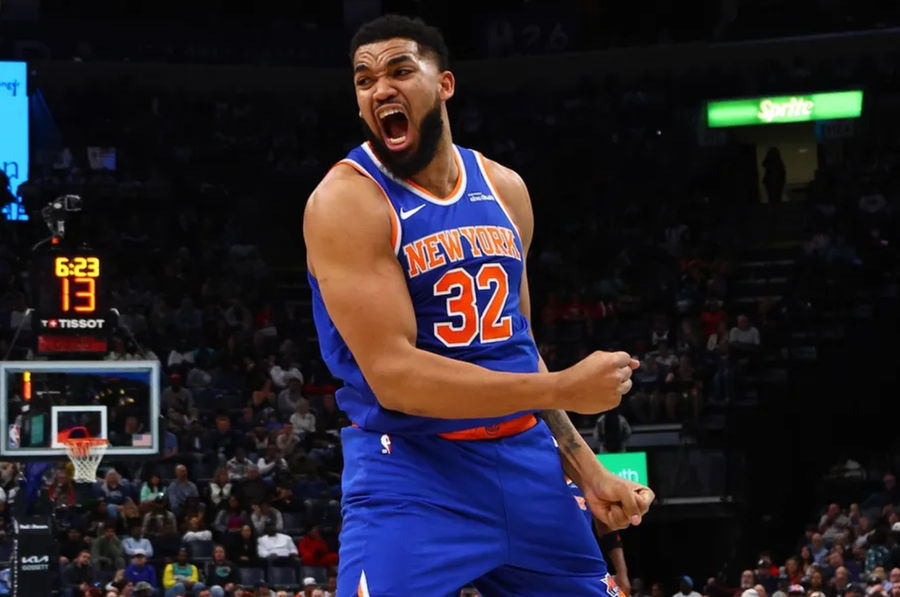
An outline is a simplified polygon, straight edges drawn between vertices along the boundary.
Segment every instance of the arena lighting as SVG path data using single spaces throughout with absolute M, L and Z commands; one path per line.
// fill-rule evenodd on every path
M 624 453 L 607 453 L 597 454 L 597 458 L 605 468 L 614 474 L 627 480 L 633 481 L 646 486 L 648 482 L 647 457 L 646 452 L 626 452 Z
M 800 95 L 778 96 L 712 101 L 707 103 L 707 124 L 711 128 L 776 124 L 795 122 L 855 118 L 860 117 L 862 109 L 863 91 L 859 90 L 829 92 Z

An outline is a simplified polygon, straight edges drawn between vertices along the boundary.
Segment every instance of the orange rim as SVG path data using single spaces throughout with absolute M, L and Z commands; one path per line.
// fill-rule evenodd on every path
M 101 438 L 66 438 L 63 442 L 67 447 L 71 455 L 75 457 L 84 457 L 88 455 L 91 448 L 98 446 L 104 446 L 108 445 L 108 440 Z

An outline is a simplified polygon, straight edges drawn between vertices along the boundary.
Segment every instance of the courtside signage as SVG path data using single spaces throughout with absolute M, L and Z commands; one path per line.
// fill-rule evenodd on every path
M 859 90 L 819 93 L 804 95 L 778 96 L 716 101 L 707 102 L 707 121 L 710 128 L 776 124 L 794 122 L 857 118 L 862 114 L 863 91 Z
M 605 468 L 614 474 L 628 480 L 644 485 L 648 485 L 648 476 L 646 452 L 635 452 L 631 453 L 605 453 L 596 455 L 598 459 Z

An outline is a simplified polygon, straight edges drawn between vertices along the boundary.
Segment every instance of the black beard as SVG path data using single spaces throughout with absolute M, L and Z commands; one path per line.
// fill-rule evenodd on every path
M 360 116 L 360 120 L 365 138 L 369 141 L 377 157 L 393 176 L 402 180 L 410 178 L 425 168 L 433 159 L 437 151 L 443 130 L 443 124 L 439 100 L 435 105 L 422 119 L 419 134 L 420 138 L 417 148 L 411 152 L 407 150 L 401 153 L 391 151 L 379 135 L 375 133 Z

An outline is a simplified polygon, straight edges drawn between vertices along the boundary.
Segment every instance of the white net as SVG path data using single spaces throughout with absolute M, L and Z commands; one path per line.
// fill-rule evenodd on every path
M 78 483 L 96 482 L 96 472 L 108 446 L 107 440 L 89 439 L 74 440 L 70 439 L 65 444 L 67 453 L 74 466 L 74 475 L 73 480 Z

